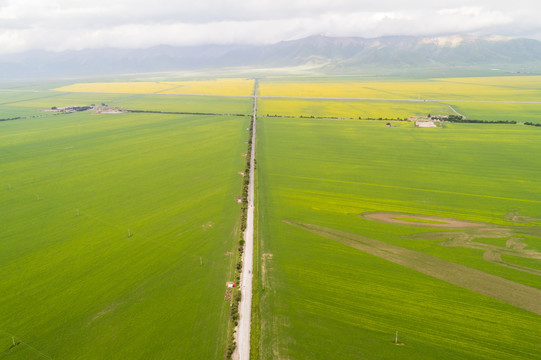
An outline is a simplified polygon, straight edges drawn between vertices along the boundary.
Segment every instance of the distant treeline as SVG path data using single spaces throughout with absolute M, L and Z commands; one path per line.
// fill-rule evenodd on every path
M 4 121 L 21 120 L 35 118 L 46 117 L 44 116 L 40 116 L 37 115 L 33 116 L 21 116 L 9 118 L 6 118 L 0 119 L 0 122 Z M 52 114 L 55 115 L 57 114 Z
M 191 112 L 171 112 L 163 111 L 141 110 L 126 110 L 127 112 L 138 113 L 150 113 L 165 114 L 169 114 L 190 115 L 196 115 L 217 116 L 238 116 L 243 117 L 250 116 L 252 115 L 242 114 L 223 114 L 213 113 Z
M 494 124 L 518 124 L 518 122 L 514 120 L 481 120 L 469 119 L 465 119 L 461 116 L 453 115 L 449 115 L 448 119 L 446 121 L 450 122 L 459 123 L 471 123 Z M 539 127 L 541 127 L 541 123 L 539 123 L 525 122 L 524 125 Z
M 497 120 L 499 121 L 491 120 L 482 120 L 470 119 L 450 120 L 449 118 L 448 122 L 459 123 L 475 123 L 494 124 L 517 124 L 517 122 L 513 120 Z

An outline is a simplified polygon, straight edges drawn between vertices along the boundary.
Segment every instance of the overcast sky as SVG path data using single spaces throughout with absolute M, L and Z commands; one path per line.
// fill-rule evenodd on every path
M 161 44 L 176 45 L 221 44 L 237 43 L 248 44 L 274 43 L 279 41 L 296 39 L 312 35 L 376 37 L 386 35 L 448 35 L 462 33 L 481 35 L 500 35 L 533 38 L 541 40 L 541 3 L 533 0 L 471 0 L 467 1 L 427 0 L 384 0 L 380 1 L 350 0 L 0 0 L 0 53 L 14 53 L 32 49 L 60 50 L 108 47 L 143 48 Z

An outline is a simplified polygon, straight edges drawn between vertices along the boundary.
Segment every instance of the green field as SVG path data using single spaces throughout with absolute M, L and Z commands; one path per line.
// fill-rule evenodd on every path
M 477 119 L 489 121 L 511 121 L 524 122 L 541 123 L 541 104 L 525 104 L 503 103 L 456 103 L 451 104 L 456 110 L 471 119 Z
M 240 209 L 234 198 L 241 193 L 241 178 L 237 172 L 243 170 L 249 117 L 167 115 L 163 114 L 128 114 L 106 115 L 81 113 L 0 122 L 0 215 L 2 222 L 0 229 L 0 348 L 0 358 L 19 359 L 220 359 L 224 356 L 229 328 L 229 302 L 224 301 L 225 285 L 233 272 L 234 256 L 230 255 L 238 242 Z M 40 93 L 18 99 L 24 101 L 11 104 L 27 112 L 35 108 L 119 100 L 118 95 L 63 94 L 45 98 Z M 220 108 L 221 104 L 212 100 L 207 102 L 207 109 Z M 10 350 L 13 336 L 20 344 Z M 140 107 L 151 106 L 141 99 Z
M 257 293 L 260 335 L 253 353 L 259 359 L 539 359 L 541 316 L 481 293 L 485 276 L 518 287 L 526 285 L 535 296 L 525 297 L 526 305 L 538 309 L 541 277 L 483 260 L 483 250 L 468 247 L 439 245 L 449 237 L 436 221 L 403 225 L 371 221 L 359 215 L 368 212 L 404 213 L 403 218 L 412 218 L 411 213 L 487 223 L 482 229 L 461 231 L 470 237 L 512 237 L 522 232 L 535 234 L 521 239 L 533 248 L 541 243 L 540 221 L 518 224 L 505 219 L 513 211 L 532 218 L 541 215 L 541 199 L 537 197 L 541 182 L 541 132 L 536 128 L 505 125 L 472 125 L 448 124 L 442 129 L 418 129 L 411 125 L 389 128 L 377 121 L 263 118 L 258 124 L 258 187 L 260 286 Z M 437 277 L 451 267 L 459 267 L 476 284 L 468 289 Z M 405 258 L 433 259 L 438 268 L 422 269 L 423 261 L 398 264 L 392 253 L 403 253 Z M 512 289 L 500 285 L 494 296 L 514 293 Z M 541 261 L 518 257 L 521 266 Z M 362 237 L 374 242 L 381 244 L 365 247 Z M 403 346 L 394 345 L 396 331 Z M 377 251 L 389 246 L 388 253 Z
M 220 114 L 251 114 L 253 104 L 251 98 L 241 97 L 228 97 L 230 98 L 206 96 L 202 97 L 198 96 L 157 95 L 156 95 L 135 95 L 130 98 L 123 99 L 117 102 L 127 109 L 136 110 L 182 112 L 219 113 Z
M 0 119 L 18 116 L 51 116 L 51 114 L 40 112 L 40 110 L 49 109 L 54 106 L 59 107 L 78 105 L 100 104 L 104 103 L 111 106 L 118 106 L 130 110 L 158 111 L 167 112 L 181 112 L 227 114 L 251 114 L 252 108 L 252 102 L 250 98 L 198 96 L 163 95 L 117 94 L 73 93 L 68 93 L 53 91 L 30 92 L 26 91 L 5 91 L 0 93 L 3 97 L 0 101 Z

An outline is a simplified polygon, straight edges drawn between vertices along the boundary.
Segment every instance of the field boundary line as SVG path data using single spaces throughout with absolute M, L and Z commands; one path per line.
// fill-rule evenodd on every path
M 468 118 L 464 115 L 460 113 L 456 110 L 455 109 L 452 105 L 448 105 L 448 106 L 456 115 L 460 116 L 464 119 L 466 119 Z

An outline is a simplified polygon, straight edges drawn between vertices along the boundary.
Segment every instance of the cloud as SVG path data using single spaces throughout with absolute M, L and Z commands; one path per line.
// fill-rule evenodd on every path
M 107 47 L 140 48 L 163 44 L 174 45 L 220 44 L 234 43 L 251 44 L 270 43 L 313 35 L 374 37 L 386 35 L 434 35 L 466 33 L 540 37 L 541 25 L 536 16 L 541 6 L 530 0 L 505 1 L 463 0 L 430 2 L 412 0 L 407 3 L 397 0 L 374 3 L 362 0 L 204 0 L 194 1 L 160 0 L 147 1 L 139 0 L 48 0 L 0 0 L 0 52 L 11 53 L 32 49 L 61 50 Z

